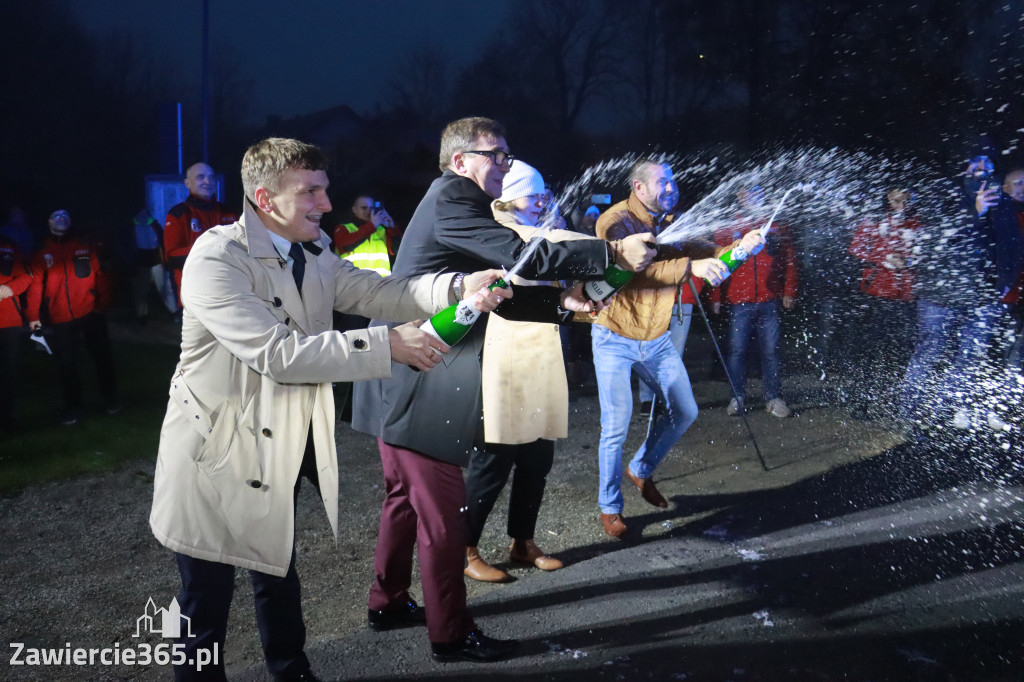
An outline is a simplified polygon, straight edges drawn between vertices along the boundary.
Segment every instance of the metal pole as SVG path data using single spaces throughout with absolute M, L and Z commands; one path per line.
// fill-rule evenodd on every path
M 716 339 L 712 330 L 708 316 L 700 300 L 698 291 L 692 279 L 690 279 L 689 284 L 697 306 L 698 306 L 705 321 L 711 340 L 728 381 L 732 395 L 739 403 L 739 397 L 732 378 L 729 373 L 728 368 Z M 739 414 L 747 430 L 754 447 L 755 451 L 764 471 L 769 471 L 769 468 L 763 455 L 759 447 L 754 434 L 745 415 L 744 409 L 740 409 Z
M 209 127 L 210 105 L 210 89 L 209 85 L 210 77 L 209 46 L 209 0 L 203 0 L 202 59 L 202 161 L 209 162 Z
M 177 118 L 177 158 L 178 174 L 183 175 L 183 142 L 182 119 L 182 107 L 179 101 L 176 106 Z

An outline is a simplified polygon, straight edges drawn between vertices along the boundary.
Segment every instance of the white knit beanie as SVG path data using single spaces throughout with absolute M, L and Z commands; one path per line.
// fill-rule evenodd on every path
M 503 180 L 502 191 L 499 201 L 504 202 L 511 202 L 517 199 L 535 194 L 543 194 L 545 190 L 542 176 L 536 169 L 517 158 Z

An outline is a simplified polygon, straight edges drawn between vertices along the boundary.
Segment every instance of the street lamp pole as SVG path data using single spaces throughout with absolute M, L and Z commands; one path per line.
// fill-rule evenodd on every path
M 209 163 L 209 133 L 210 99 L 209 23 L 209 0 L 203 0 L 202 59 L 202 161 Z

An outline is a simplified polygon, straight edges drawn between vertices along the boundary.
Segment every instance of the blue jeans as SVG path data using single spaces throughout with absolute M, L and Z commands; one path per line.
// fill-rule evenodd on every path
M 622 450 L 628 431 L 633 407 L 630 374 L 635 369 L 644 381 L 649 382 L 666 409 L 656 414 L 646 438 L 629 464 L 631 472 L 637 477 L 648 478 L 671 448 L 695 420 L 698 411 L 686 370 L 668 332 L 651 341 L 638 341 L 621 336 L 596 323 L 592 330 L 592 344 L 601 411 L 601 435 L 599 449 L 599 505 L 602 512 L 609 514 L 621 513 L 623 509 L 623 496 L 621 492 L 622 466 Z
M 764 389 L 764 397 L 767 402 L 780 396 L 780 364 L 778 350 L 780 335 L 780 327 L 779 300 L 765 302 L 736 304 L 731 305 L 731 311 L 727 365 L 737 396 L 741 399 L 745 398 L 746 362 L 746 352 L 752 332 L 756 330 L 760 348 Z
M 686 340 L 692 319 L 693 303 L 687 303 L 681 304 L 675 303 L 673 309 L 669 330 L 672 343 L 682 358 Z M 653 391 L 645 381 L 639 381 L 638 397 L 641 402 L 649 402 L 653 400 Z M 682 307 L 682 314 L 678 311 Z
M 969 310 L 947 308 L 922 298 L 918 303 L 919 337 L 904 379 L 902 409 L 906 417 L 913 418 L 918 412 L 922 403 L 932 394 L 932 402 L 937 405 L 943 404 L 952 409 L 966 407 L 973 372 L 983 371 L 989 344 L 1005 309 L 1002 304 L 992 304 Z M 959 339 L 952 365 L 939 379 L 934 376 L 936 368 L 953 346 L 958 333 Z

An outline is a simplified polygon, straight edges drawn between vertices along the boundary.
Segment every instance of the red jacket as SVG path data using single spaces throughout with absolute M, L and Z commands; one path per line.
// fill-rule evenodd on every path
M 13 296 L 0 300 L 0 328 L 23 327 L 27 321 L 23 319 L 19 301 L 20 294 L 27 290 L 32 282 L 31 274 L 25 269 L 20 253 L 14 243 L 0 236 L 0 285 L 7 285 L 13 292 Z
M 890 213 L 879 223 L 864 223 L 859 226 L 848 250 L 850 254 L 865 262 L 862 272 L 861 290 L 870 295 L 882 298 L 905 301 L 914 301 L 913 289 L 916 280 L 913 271 L 908 268 L 899 269 L 886 267 L 886 257 L 891 254 L 908 263 L 912 258 L 912 249 L 922 225 L 915 219 L 897 219 Z
M 51 235 L 33 257 L 32 266 L 33 277 L 29 292 L 26 316 L 30 322 L 42 319 L 41 314 L 46 310 L 49 323 L 59 324 L 83 317 L 94 310 L 104 310 L 110 301 L 110 285 L 108 276 L 100 270 L 96 246 L 74 236 L 56 237 Z
M 179 272 L 184 265 L 185 260 L 195 241 L 202 233 L 214 226 L 235 223 L 238 218 L 237 214 L 227 210 L 218 202 L 214 200 L 207 201 L 190 194 L 186 201 L 172 207 L 168 213 L 165 222 L 163 240 L 165 257 L 168 265 Z
M 757 255 L 740 265 L 722 285 L 711 290 L 710 299 L 712 303 L 721 303 L 724 291 L 725 302 L 733 304 L 773 301 L 780 296 L 796 297 L 798 285 L 798 272 L 794 245 L 788 229 L 784 224 L 774 222 L 767 236 L 767 244 Z M 717 231 L 715 237 L 717 244 L 724 246 L 731 244 L 752 230 L 761 228 L 763 223 L 753 221 L 746 217 L 738 216 L 736 222 Z
M 676 301 L 681 304 L 695 304 L 696 300 L 688 283 L 680 285 L 679 295 Z M 691 280 L 694 284 L 699 297 L 705 283 L 701 278 L 691 278 Z

